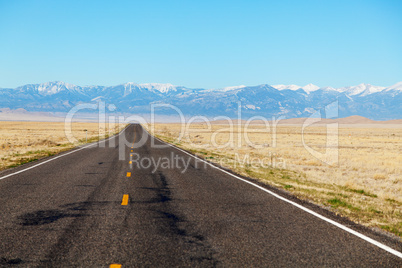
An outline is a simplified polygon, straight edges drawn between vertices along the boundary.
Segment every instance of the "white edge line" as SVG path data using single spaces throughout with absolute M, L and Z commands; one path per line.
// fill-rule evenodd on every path
M 144 128 L 143 128 L 148 134 L 161 142 L 166 144 L 171 147 L 176 149 L 198 160 L 200 160 L 214 168 L 219 170 L 237 179 L 247 183 L 260 189 L 270 194 L 275 197 L 292 205 L 327 222 L 337 227 L 358 237 L 386 251 L 402 259 L 402 253 L 387 246 L 379 242 L 356 231 L 337 222 L 319 214 L 305 207 L 275 193 L 265 188 L 247 180 L 233 174 L 227 171 L 212 164 L 207 161 L 171 144 L 167 143 L 152 135 Z
M 26 171 L 34 168 L 52 161 L 54 160 L 65 156 L 76 152 L 87 148 L 92 147 L 100 143 L 105 142 L 113 138 L 115 138 L 119 136 L 125 131 L 128 126 L 125 127 L 120 133 L 112 136 L 107 139 L 100 141 L 98 141 L 89 145 L 85 146 L 80 148 L 63 154 L 58 156 L 56 156 L 48 160 L 42 162 L 35 165 L 21 170 L 4 176 L 2 177 L 0 177 L 0 180 L 22 173 Z

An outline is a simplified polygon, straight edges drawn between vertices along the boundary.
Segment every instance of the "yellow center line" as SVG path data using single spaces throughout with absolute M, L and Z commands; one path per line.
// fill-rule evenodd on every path
M 133 152 L 133 150 L 130 151 Z
M 129 161 L 129 164 L 132 164 L 132 161 Z
M 123 196 L 121 205 L 128 205 L 129 197 L 129 195 L 128 194 L 124 194 Z
M 122 265 L 120 264 L 110 264 L 110 266 L 108 267 L 113 268 L 121 268 Z
M 134 137 L 133 146 L 132 149 L 135 145 L 136 135 L 136 132 L 134 132 Z
M 127 172 L 127 177 L 131 177 L 131 172 Z

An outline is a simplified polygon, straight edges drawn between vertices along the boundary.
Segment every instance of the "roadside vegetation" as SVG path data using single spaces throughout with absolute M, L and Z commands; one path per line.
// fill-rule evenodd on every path
M 249 125 L 247 132 L 248 144 L 244 135 L 245 131 L 243 127 L 235 126 L 233 131 L 228 131 L 228 125 L 212 125 L 211 129 L 205 124 L 192 124 L 185 132 L 182 139 L 178 140 L 181 124 L 155 124 L 153 128 L 148 126 L 155 136 L 194 153 L 199 156 L 233 170 L 239 174 L 257 179 L 263 182 L 289 192 L 301 199 L 309 200 L 340 215 L 345 216 L 356 222 L 370 227 L 383 229 L 402 238 L 402 128 L 398 126 L 377 127 L 359 126 L 339 127 L 339 162 L 332 165 L 327 164 L 317 159 L 308 152 L 302 143 L 301 126 L 278 125 L 274 136 L 272 129 L 268 130 L 262 125 Z M 307 127 L 304 138 L 307 145 L 317 151 L 325 152 L 326 128 L 321 126 Z M 232 134 L 234 142 L 229 141 Z M 230 145 L 223 146 L 226 142 Z
M 0 123 L 0 170 L 18 166 L 27 163 L 32 162 L 44 157 L 51 156 L 84 144 L 94 142 L 108 137 L 117 133 L 126 126 L 123 125 L 106 125 L 100 128 L 98 123 L 72 123 L 72 134 L 77 141 L 70 142 L 67 138 L 65 133 L 64 122 L 30 122 L 4 121 Z

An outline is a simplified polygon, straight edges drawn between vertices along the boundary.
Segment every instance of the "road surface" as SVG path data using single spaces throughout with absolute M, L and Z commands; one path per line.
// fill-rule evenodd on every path
M 0 173 L 0 266 L 37 267 L 112 267 L 116 264 L 126 267 L 166 267 L 177 266 L 206 267 L 251 266 L 264 267 L 315 266 L 402 267 L 401 243 L 397 241 L 355 225 L 326 211 L 294 199 L 292 201 L 344 226 L 349 227 L 376 242 L 370 242 L 269 193 L 226 172 L 207 164 L 172 146 L 157 148 L 151 145 L 152 140 L 157 145 L 164 144 L 151 136 L 139 125 L 132 124 L 117 136 L 100 144 L 104 146 L 91 146 L 9 170 Z M 130 146 L 120 145 L 123 138 L 128 139 Z M 147 142 L 135 148 L 141 139 Z M 390 251 L 384 250 L 381 246 L 389 247 Z

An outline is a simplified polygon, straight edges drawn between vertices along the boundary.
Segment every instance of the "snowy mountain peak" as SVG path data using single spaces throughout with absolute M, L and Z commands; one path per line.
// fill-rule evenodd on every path
M 56 81 L 52 82 L 42 83 L 35 86 L 38 92 L 39 93 L 43 95 L 49 95 L 58 93 L 64 90 L 77 90 L 77 86 L 60 81 Z
M 208 90 L 200 89 L 191 89 L 170 84 L 162 84 L 152 83 L 144 84 L 128 83 L 115 86 L 77 86 L 61 82 L 51 82 L 40 84 L 31 84 L 12 89 L 0 89 L 0 107 L 14 109 L 22 108 L 33 111 L 68 112 L 77 104 L 104 101 L 109 104 L 115 104 L 120 113 L 143 114 L 150 112 L 151 104 L 161 102 L 177 106 L 184 114 L 191 115 L 218 116 L 216 115 L 235 116 L 239 102 L 243 103 L 244 111 L 243 115 L 249 117 L 259 115 L 270 116 L 301 117 L 308 117 L 316 110 L 339 98 L 339 116 L 344 117 L 357 114 L 374 119 L 395 119 L 402 118 L 402 111 L 399 106 L 402 101 L 402 81 L 387 88 L 374 86 L 369 84 L 361 84 L 356 86 L 340 88 L 325 87 L 321 88 L 311 84 L 307 85 L 302 88 L 296 85 L 277 85 L 273 87 L 266 84 L 254 86 L 239 86 Z M 160 113 L 171 113 L 165 110 Z
M 143 83 L 145 84 L 140 84 L 139 86 L 144 88 L 156 90 L 162 93 L 167 93 L 173 91 L 177 91 L 176 86 L 175 86 L 169 83 L 164 84 L 158 83 Z
M 402 91 L 402 81 L 400 82 L 399 82 L 387 88 L 386 91 L 394 90 L 398 91 Z
M 380 92 L 385 89 L 385 87 L 375 86 L 374 86 L 370 84 L 362 83 L 356 86 L 352 86 L 340 88 L 336 91 L 342 92 L 346 92 L 345 93 L 350 96 L 359 95 L 365 96 L 370 94 Z
M 280 84 L 278 85 L 272 85 L 272 87 L 278 90 L 283 90 L 287 89 L 295 91 L 301 88 L 300 86 L 296 85 L 284 85 Z
M 225 91 L 223 92 L 239 89 L 247 87 L 244 85 L 238 85 L 240 86 L 235 86 L 225 87 L 221 89 L 218 90 L 223 91 Z
M 332 87 L 326 86 L 328 87 L 319 88 L 325 91 L 336 91 L 340 92 L 340 90 Z
M 72 84 L 71 84 L 61 81 L 50 81 L 52 82 L 48 82 L 39 84 L 39 86 L 46 87 L 52 86 L 56 86 L 63 87 L 63 86 L 67 88 L 73 88 L 77 86 Z
M 126 82 L 128 83 L 124 83 L 123 86 L 127 87 L 132 86 L 138 86 L 138 84 L 134 82 Z
M 301 88 L 304 90 L 304 91 L 308 93 L 318 90 L 320 87 L 317 86 L 311 83 L 309 84 L 308 84 Z
M 122 84 L 127 92 L 131 92 L 135 89 L 140 89 L 145 90 L 162 93 L 167 93 L 173 91 L 177 91 L 176 86 L 173 85 L 169 83 L 164 84 L 160 83 L 147 83 L 139 84 L 132 82 L 127 82 L 129 83 Z

